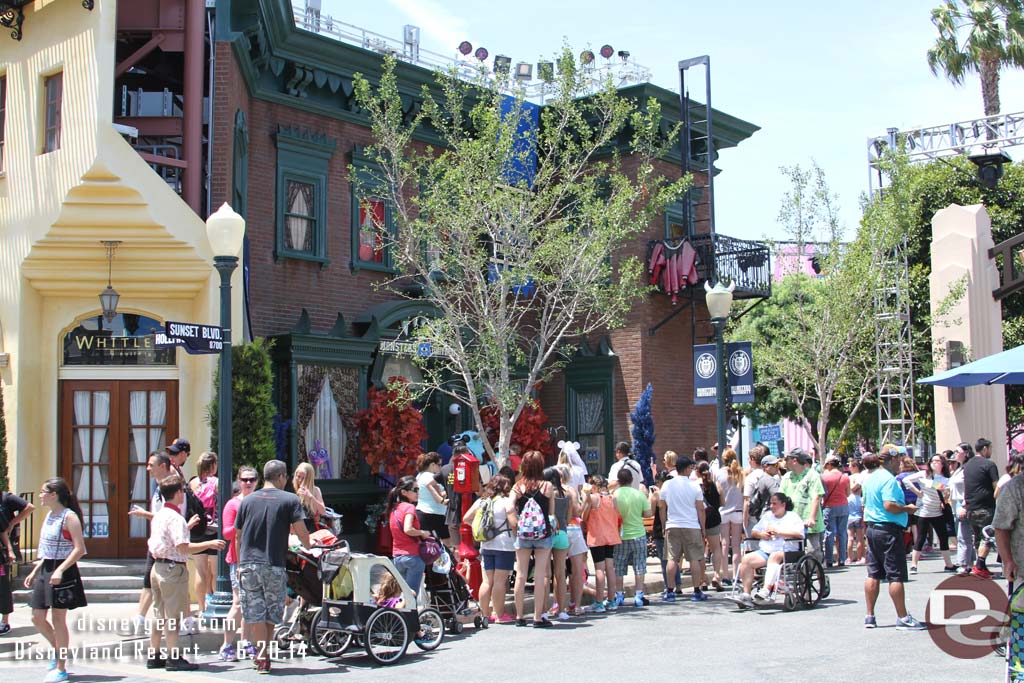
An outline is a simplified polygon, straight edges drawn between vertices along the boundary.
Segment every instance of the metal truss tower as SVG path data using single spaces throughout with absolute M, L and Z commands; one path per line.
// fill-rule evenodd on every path
M 907 256 L 907 239 L 905 235 L 899 245 L 876 264 L 887 279 L 874 294 L 874 310 L 876 349 L 879 370 L 877 398 L 878 402 L 878 428 L 882 443 L 891 442 L 903 445 L 913 445 L 915 441 L 914 378 L 910 309 L 909 270 Z M 1024 144 L 1024 111 L 902 131 L 890 127 L 884 136 L 869 138 L 867 145 L 869 169 L 869 185 L 872 197 L 884 192 L 887 179 L 879 162 L 888 149 L 897 149 L 899 144 L 912 162 L 924 162 L 947 157 L 992 153 L 1003 148 Z

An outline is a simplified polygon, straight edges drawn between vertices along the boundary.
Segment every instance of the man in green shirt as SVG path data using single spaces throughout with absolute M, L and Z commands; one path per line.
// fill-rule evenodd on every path
M 819 561 L 823 561 L 822 542 L 822 533 L 825 529 L 821 503 L 825 493 L 821 478 L 812 466 L 813 460 L 803 448 L 794 448 L 786 456 L 785 460 L 788 473 L 782 478 L 780 490 L 793 501 L 795 511 L 805 522 L 807 549 L 817 557 Z
M 650 500 L 644 493 L 632 487 L 633 473 L 630 468 L 623 467 L 616 473 L 619 486 L 615 491 L 614 496 L 617 509 L 622 518 L 620 533 L 622 543 L 614 547 L 615 584 L 614 605 L 621 606 L 625 601 L 625 594 L 623 588 L 623 580 L 631 563 L 635 576 L 635 587 L 634 606 L 641 607 L 648 603 L 644 597 L 646 590 L 645 579 L 647 556 L 647 539 L 643 519 L 653 516 Z

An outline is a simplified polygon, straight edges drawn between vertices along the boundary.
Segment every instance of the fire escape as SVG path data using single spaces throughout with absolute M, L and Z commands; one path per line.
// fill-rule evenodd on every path
M 114 122 L 140 155 L 197 214 L 204 216 L 209 212 L 208 153 L 211 108 L 208 94 L 212 16 L 207 11 L 204 0 L 119 0 L 117 19 L 117 66 L 115 72 Z

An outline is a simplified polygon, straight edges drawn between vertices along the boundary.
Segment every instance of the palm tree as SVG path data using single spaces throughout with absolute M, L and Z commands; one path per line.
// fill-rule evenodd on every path
M 939 75 L 940 69 L 955 85 L 961 85 L 966 74 L 976 72 L 980 75 L 985 117 L 1000 113 L 999 90 L 999 70 L 1001 66 L 1024 67 L 1024 0 L 945 0 L 943 5 L 933 10 L 931 17 L 939 35 L 933 48 L 927 51 L 927 61 L 933 74 Z

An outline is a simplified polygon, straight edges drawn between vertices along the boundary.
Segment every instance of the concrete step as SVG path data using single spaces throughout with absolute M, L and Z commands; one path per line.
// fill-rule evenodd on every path
M 142 587 L 146 560 L 85 560 L 78 563 L 88 601 L 98 603 L 131 602 L 137 601 Z M 26 603 L 31 595 L 31 590 L 21 589 L 13 592 L 15 602 Z M 31 566 L 23 566 L 19 571 L 19 576 L 25 576 L 30 570 Z M 16 580 L 15 586 L 20 586 L 21 582 Z

